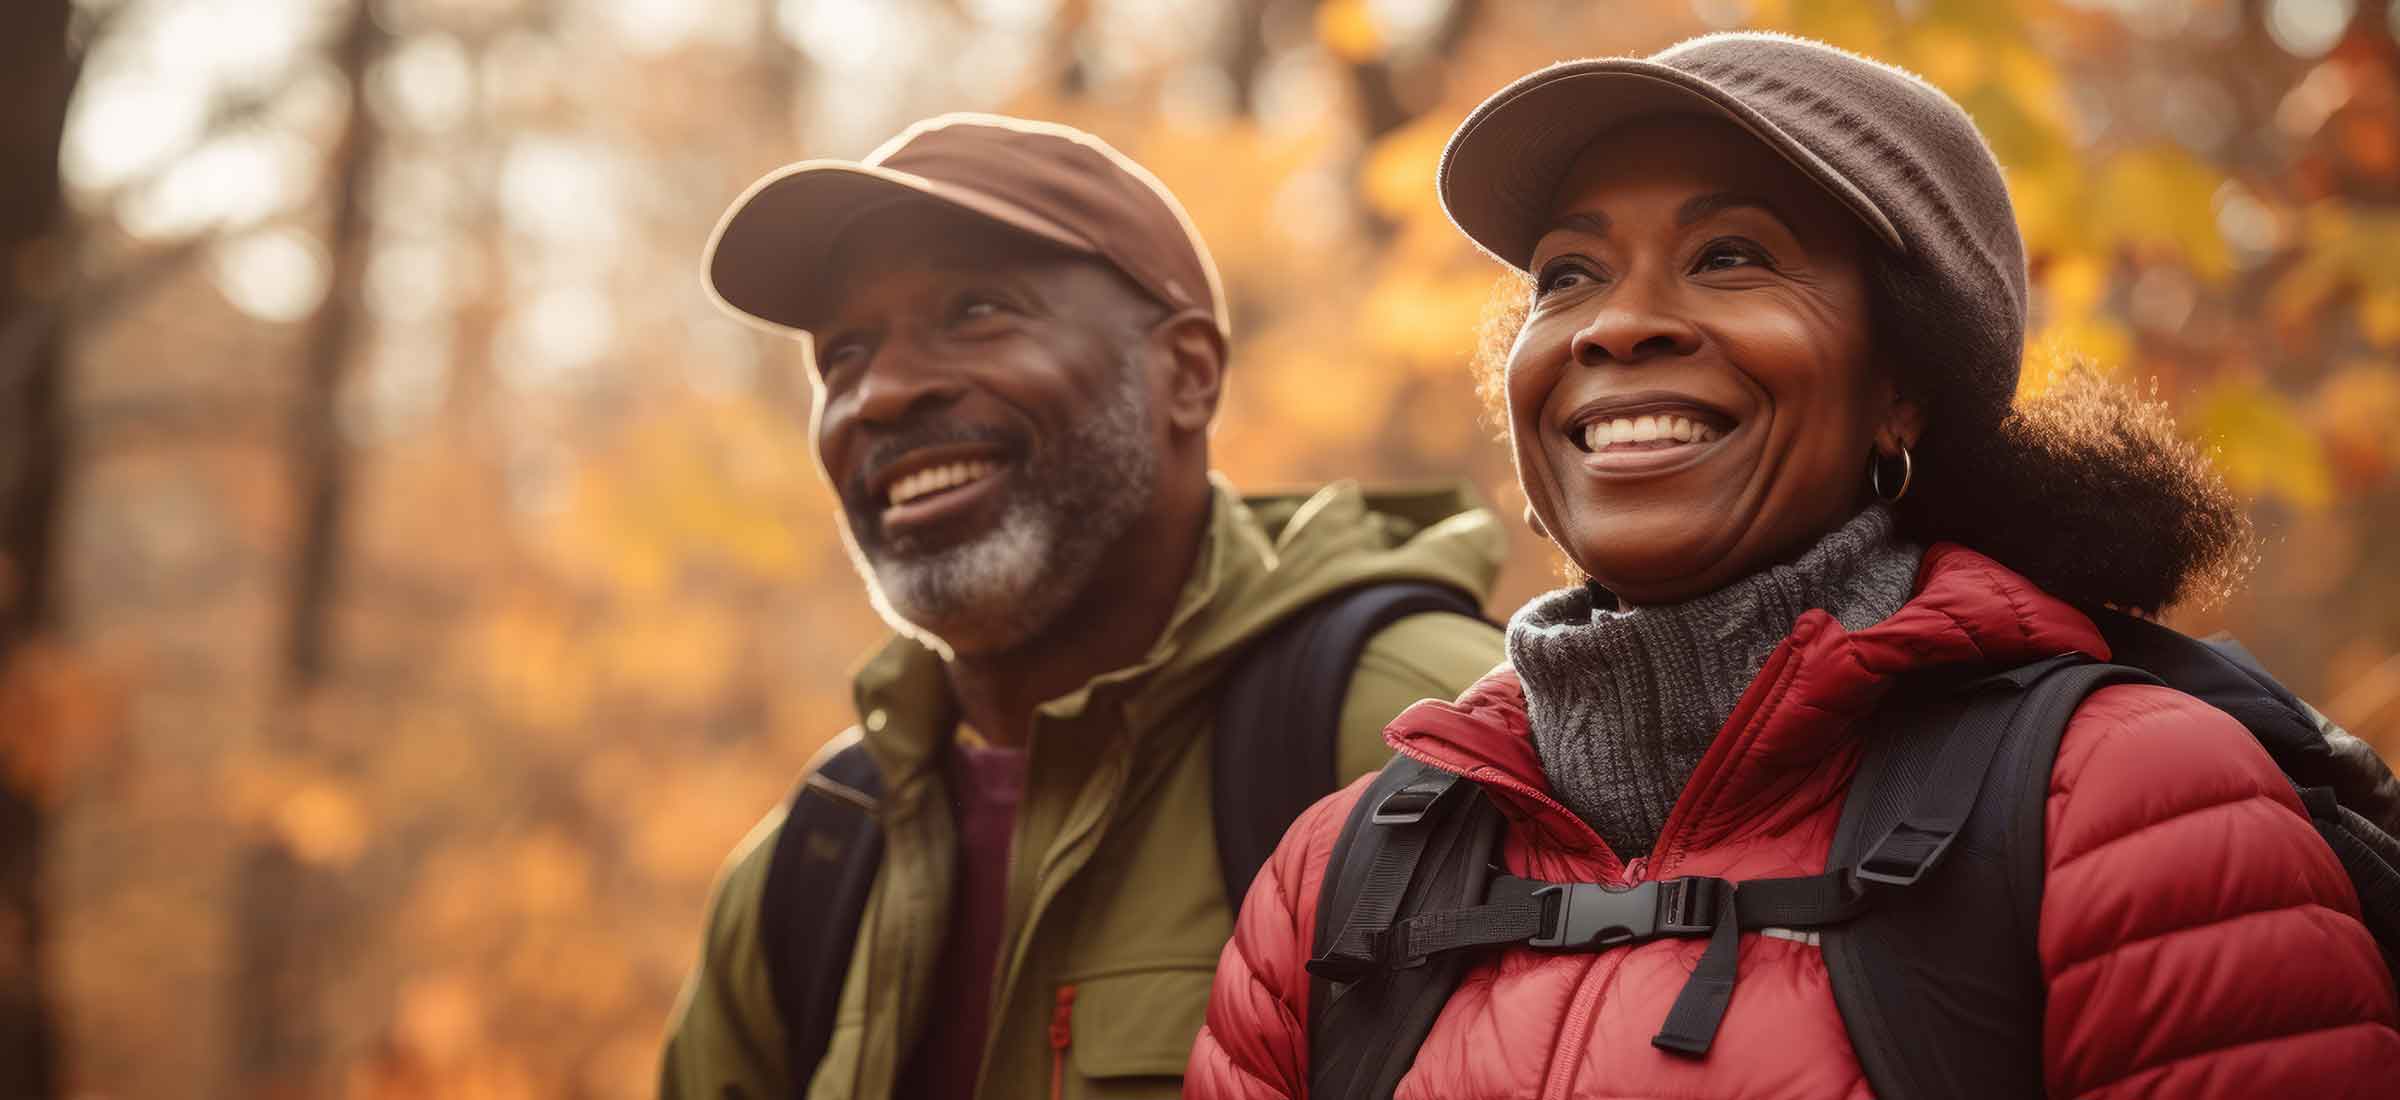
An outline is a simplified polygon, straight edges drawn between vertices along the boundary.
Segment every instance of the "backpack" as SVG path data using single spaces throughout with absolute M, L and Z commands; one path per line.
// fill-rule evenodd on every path
M 2035 940 L 2044 877 L 2044 808 L 2053 761 L 2069 717 L 2088 694 L 2112 683 L 2160 683 L 2193 695 L 2242 721 L 2294 784 L 2304 808 L 2355 884 L 2367 927 L 2398 976 L 2400 960 L 2400 782 L 2371 749 L 2298 701 L 2231 640 L 2200 641 L 2155 624 L 2099 608 L 2087 611 L 2110 643 L 2114 664 L 2069 654 L 2007 670 L 1922 678 L 1898 688 L 1852 781 L 1824 874 L 1738 881 L 1693 876 L 1621 887 L 1522 880 L 1494 867 L 1506 822 L 1476 784 L 1401 756 L 1382 770 L 1344 821 L 1323 880 L 1310 960 L 1310 1095 L 1318 1100 L 1390 1097 L 1477 950 L 1517 944 L 1589 952 L 1665 936 L 1709 937 L 1709 944 L 1652 1042 L 1675 1054 L 1704 1058 L 1735 987 L 1740 929 L 1776 927 L 1817 930 L 1838 1008 L 1871 1088 L 1883 1098 L 2041 1096 L 2044 987 Z
M 1353 669 L 1370 638 L 1390 624 L 1417 613 L 1440 611 L 1481 619 L 1479 601 L 1461 589 L 1433 582 L 1375 582 L 1333 593 L 1295 612 L 1243 651 L 1223 682 L 1213 744 L 1212 806 L 1226 898 L 1237 913 L 1244 893 L 1292 820 L 1336 787 L 1339 722 Z M 864 910 L 881 860 L 883 839 L 875 814 L 885 786 L 879 769 L 854 733 L 805 776 L 787 803 L 787 815 L 770 857 L 759 910 L 760 935 L 775 1004 L 783 1023 L 795 1092 L 804 1094 L 814 1068 L 824 1056 Z

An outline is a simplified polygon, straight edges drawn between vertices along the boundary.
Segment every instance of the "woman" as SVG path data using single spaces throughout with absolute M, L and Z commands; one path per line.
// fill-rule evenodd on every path
M 1440 178 L 1446 210 L 1475 243 L 1531 277 L 1524 303 L 1500 324 L 1486 390 L 1500 399 L 1531 518 L 1591 582 L 1536 598 L 1508 626 L 1509 664 L 1453 704 L 1419 704 L 1386 733 L 1401 755 L 1473 780 L 1508 814 L 1500 861 L 1513 876 L 1619 885 L 1689 875 L 1745 880 L 1820 873 L 1878 701 L 1909 676 L 2108 651 L 2079 604 L 2153 609 L 2226 590 L 2250 553 L 2239 507 L 2156 407 L 2085 375 L 2013 407 L 2026 314 L 2023 248 L 1993 156 L 1957 105 L 1912 76 L 1809 42 L 1757 34 L 1701 38 L 1650 58 L 1565 63 L 1526 77 L 1483 104 L 1451 139 Z M 2039 947 L 2046 992 L 2039 1077 L 2051 1095 L 2384 1095 L 2400 1062 L 2393 990 L 2347 880 L 2275 766 L 2233 719 L 2171 688 L 2121 685 L 2095 691 L 2070 718 L 2048 786 Z M 1871 1093 L 1811 936 L 1741 930 L 1738 983 L 1703 1058 L 1653 1045 L 1705 944 L 1676 938 L 1568 954 L 1509 946 L 1470 962 L 1396 1091 L 1404 1097 L 1855 1097 Z M 1309 1088 L 1310 948 L 1328 855 L 1362 788 L 1354 786 L 1303 815 L 1252 889 L 1222 963 L 1186 1084 L 1193 1097 L 1303 1097 Z

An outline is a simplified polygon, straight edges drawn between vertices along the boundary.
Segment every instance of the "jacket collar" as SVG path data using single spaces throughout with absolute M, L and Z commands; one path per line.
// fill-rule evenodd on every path
M 1920 564 L 1915 594 L 1897 613 L 1869 628 L 1849 632 L 1822 609 L 1805 612 L 1747 690 L 1687 785 L 1661 839 L 1683 832 L 1702 844 L 1721 837 L 1745 815 L 1864 731 L 1853 720 L 1871 713 L 1903 675 L 1982 666 L 2009 667 L 2072 651 L 2106 660 L 2109 650 L 2089 618 L 1988 557 L 1956 544 L 1935 544 Z M 1551 845 L 1581 852 L 1603 847 L 1589 827 L 1555 800 L 1539 763 L 1527 724 L 1522 689 L 1513 671 L 1503 667 L 1451 703 L 1420 702 L 1387 727 L 1386 740 L 1405 755 L 1478 781 L 1494 792 L 1512 818 L 1539 828 Z
M 1245 586 L 1251 576 L 1270 569 L 1273 550 L 1230 487 L 1218 479 L 1212 486 L 1211 512 L 1202 547 L 1164 630 L 1140 660 L 1095 676 L 1074 690 L 1037 706 L 1036 717 L 1070 721 L 1091 709 L 1099 698 L 1134 695 L 1184 651 L 1203 613 L 1225 588 Z M 860 666 L 853 679 L 853 694 L 865 744 L 896 787 L 914 774 L 936 764 L 954 735 L 958 714 L 940 655 L 913 638 L 894 634 Z

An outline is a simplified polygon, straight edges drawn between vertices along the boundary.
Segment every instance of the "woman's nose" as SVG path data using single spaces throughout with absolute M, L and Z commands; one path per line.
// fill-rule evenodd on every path
M 1629 281 L 1616 287 L 1600 301 L 1597 313 L 1574 335 L 1571 350 L 1575 362 L 1588 367 L 1611 363 L 1632 365 L 1656 358 L 1685 356 L 1697 352 L 1700 340 L 1696 328 L 1658 292 Z

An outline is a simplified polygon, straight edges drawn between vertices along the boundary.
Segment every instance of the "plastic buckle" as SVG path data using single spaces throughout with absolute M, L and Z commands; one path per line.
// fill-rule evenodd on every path
M 1551 884 L 1536 889 L 1532 897 L 1543 906 L 1544 930 L 1526 941 L 1533 947 L 1561 949 L 1601 949 L 1652 938 L 1658 933 L 1659 882 L 1645 882 L 1624 889 L 1589 883 Z
M 1957 835 L 1956 830 L 1938 831 L 1918 827 L 1905 820 L 1895 824 L 1872 848 L 1853 873 L 1855 879 L 1894 886 L 1911 886 L 1940 860 Z M 1895 851 L 1900 846 L 1912 851 Z M 1903 839 L 1904 832 L 1912 835 Z
M 1655 935 L 1666 936 L 1702 935 L 1713 931 L 1719 916 L 1717 905 L 1720 887 L 1731 885 L 1719 879 L 1704 877 L 1685 877 L 1659 882 L 1662 892 Z
M 1405 787 L 1386 796 L 1377 805 L 1370 818 L 1372 825 L 1409 825 L 1419 823 L 1450 785 L 1444 784 L 1437 787 L 1413 786 Z

